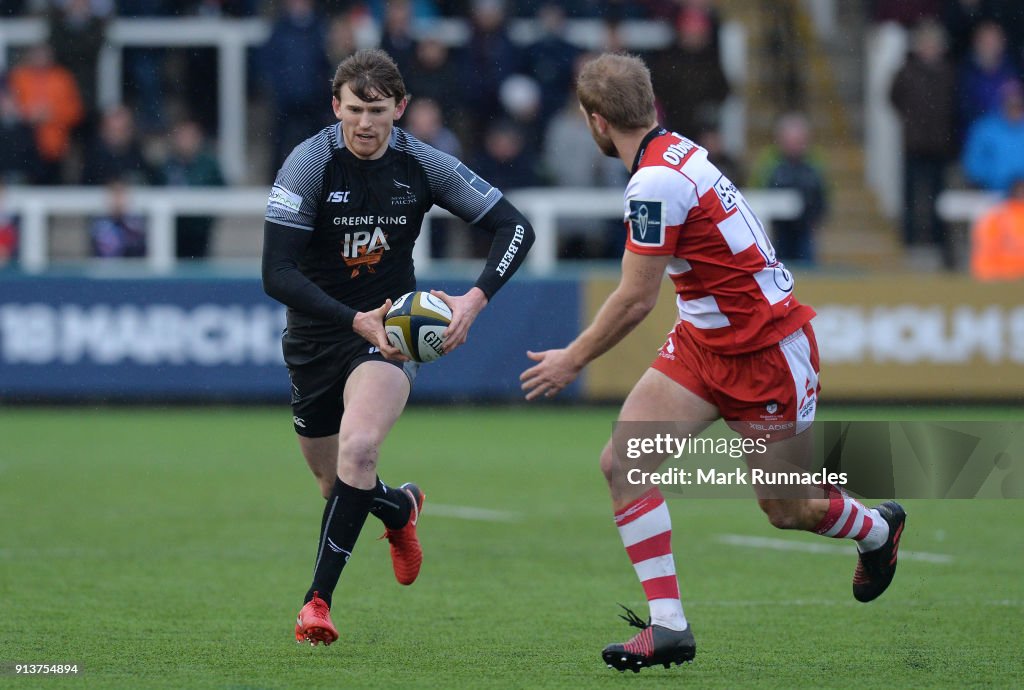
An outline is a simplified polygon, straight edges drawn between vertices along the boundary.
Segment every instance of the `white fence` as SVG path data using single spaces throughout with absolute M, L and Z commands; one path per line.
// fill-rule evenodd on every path
M 994 193 L 972 190 L 948 190 L 941 193 L 936 203 L 938 213 L 941 219 L 950 222 L 967 222 L 973 224 L 977 219 L 1001 200 L 1000 196 Z
M 875 27 L 867 33 L 865 55 L 867 60 L 864 110 L 865 153 L 866 157 L 865 178 L 867 183 L 877 194 L 884 212 L 891 218 L 897 217 L 902 207 L 903 197 L 902 177 L 903 138 L 900 121 L 889 97 L 893 79 L 905 60 L 908 41 L 906 30 L 897 24 L 889 22 Z
M 253 218 L 253 233 L 261 233 L 268 187 L 228 188 L 160 188 L 140 187 L 129 190 L 129 211 L 146 217 L 148 238 L 146 262 L 153 273 L 167 273 L 175 268 L 175 218 L 180 215 L 234 216 Z M 537 188 L 511 191 L 506 195 L 530 220 L 536 232 L 536 243 L 528 258 L 527 265 L 534 274 L 549 275 L 557 270 L 557 223 L 560 218 L 621 219 L 623 212 L 621 191 L 616 189 Z M 21 268 L 27 273 L 41 273 L 50 265 L 50 219 L 55 216 L 80 216 L 99 215 L 110 211 L 110 198 L 105 189 L 92 187 L 9 187 L 6 194 L 4 209 L 21 217 Z M 770 220 L 796 217 L 802 210 L 802 201 L 796 192 L 788 190 L 749 190 L 743 193 L 770 233 Z M 431 264 L 429 237 L 421 236 L 413 255 L 420 271 Z M 447 212 L 434 208 L 428 217 L 448 217 Z M 429 234 L 429 224 L 425 223 L 423 234 Z
M 98 107 L 104 107 L 121 101 L 122 93 L 122 48 L 132 46 L 159 47 L 212 47 L 217 49 L 219 78 L 217 96 L 219 104 L 218 150 L 221 166 L 228 180 L 238 183 L 244 181 L 247 170 L 246 153 L 247 118 L 246 107 L 246 50 L 263 45 L 270 33 L 271 24 L 264 19 L 181 18 L 117 19 L 110 23 L 98 66 Z M 740 23 L 728 22 L 723 25 L 720 37 L 723 68 L 730 81 L 733 93 L 723 106 L 722 119 L 723 138 L 730 153 L 739 154 L 745 146 L 745 106 L 741 97 L 747 73 L 746 31 Z M 6 68 L 8 47 L 29 45 L 48 37 L 48 26 L 43 19 L 0 19 L 0 73 Z M 671 29 L 664 23 L 645 21 L 626 21 L 619 29 L 623 44 L 632 50 L 645 50 L 666 45 L 672 38 Z M 567 25 L 567 37 L 575 44 L 588 50 L 600 50 L 607 40 L 606 27 L 600 20 L 570 20 Z M 464 20 L 450 19 L 426 23 L 416 28 L 418 34 L 435 36 L 452 45 L 465 44 L 470 32 Z M 510 34 L 517 43 L 526 44 L 537 38 L 537 24 L 532 20 L 514 20 L 509 23 Z M 364 47 L 378 44 L 379 31 L 370 19 L 354 26 L 358 45 Z

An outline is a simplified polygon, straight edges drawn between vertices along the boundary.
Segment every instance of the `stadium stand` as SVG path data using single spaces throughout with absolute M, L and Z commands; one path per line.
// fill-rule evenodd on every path
M 818 141 L 827 141 L 826 175 L 833 191 L 830 217 L 818 234 L 822 266 L 889 268 L 903 266 L 904 252 L 895 223 L 901 209 L 901 148 L 899 125 L 887 97 L 893 76 L 905 57 L 908 27 L 919 17 L 869 14 L 857 3 L 787 1 L 774 3 L 720 0 L 714 4 L 715 40 L 730 90 L 717 120 L 705 129 L 720 132 L 724 155 L 748 168 L 769 141 L 778 115 L 794 109 L 808 113 Z M 166 134 L 177 120 L 189 116 L 189 94 L 194 93 L 195 65 L 205 60 L 215 66 L 206 83 L 215 120 L 209 133 L 226 180 L 236 190 L 268 184 L 267 171 L 276 168 L 268 133 L 273 127 L 266 89 L 261 88 L 256 53 L 267 42 L 283 2 L 169 2 L 150 0 L 116 4 L 122 15 L 111 14 L 114 3 L 91 3 L 90 32 L 101 26 L 106 35 L 96 58 L 95 84 L 85 83 L 88 113 L 97 113 L 75 131 L 72 152 L 62 171 L 65 184 L 81 181 L 82 159 L 104 112 L 125 101 L 132 106 L 144 143 L 143 152 L 155 169 L 161 169 L 168 145 Z M 587 2 L 561 3 L 569 19 L 563 24 L 538 17 L 544 3 L 508 2 L 505 28 L 515 51 L 544 42 L 557 57 L 559 41 L 581 52 L 619 46 L 651 54 L 673 43 L 677 3 L 654 1 L 634 4 Z M 0 26 L 0 71 L 9 70 L 28 46 L 69 31 L 67 15 L 47 12 L 44 1 L 5 4 Z M 347 49 L 403 39 L 388 37 L 382 3 L 314 3 L 330 20 L 324 52 L 336 57 Z M 463 3 L 413 3 L 408 30 L 417 45 L 425 38 L 448 49 L 441 59 L 455 65 L 476 31 Z M 956 7 L 937 14 L 922 3 L 922 16 L 937 17 L 950 29 L 991 20 L 1007 29 L 1008 55 L 1020 61 L 1020 37 L 1012 4 L 992 2 L 965 19 L 955 20 Z M 213 257 L 251 255 L 248 220 L 238 215 L 219 216 L 214 233 Z M 159 68 L 166 92 L 155 117 L 152 104 L 138 102 L 153 87 L 138 83 L 138 54 Z M 448 125 L 459 138 L 466 158 L 471 160 L 482 139 L 450 104 L 442 103 Z M 29 227 L 24 245 L 29 266 L 39 266 L 36 231 Z M 954 52 L 965 59 L 971 32 L 962 27 L 951 36 Z M 75 257 L 75 242 L 59 243 L 42 249 L 42 255 Z M 581 198 L 564 189 L 565 204 L 578 206 Z M 544 103 L 552 102 L 550 82 L 544 82 Z M 10 185 L 25 181 L 23 173 L 5 178 Z M 687 11 L 709 5 L 686 2 Z M 544 119 L 558 111 L 544 106 Z M 552 183 L 541 167 L 540 180 Z M 160 253 L 161 242 L 150 243 Z

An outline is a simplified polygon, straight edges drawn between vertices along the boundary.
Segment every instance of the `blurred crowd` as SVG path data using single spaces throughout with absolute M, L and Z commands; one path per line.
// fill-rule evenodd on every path
M 335 66 L 371 36 L 396 59 L 413 99 L 400 125 L 428 143 L 460 157 L 487 180 L 504 189 L 540 186 L 623 186 L 627 173 L 617 161 L 604 158 L 593 145 L 573 94 L 574 74 L 587 55 L 568 37 L 568 19 L 598 19 L 606 50 L 623 49 L 622 22 L 635 19 L 662 22 L 671 37 L 667 44 L 644 54 L 651 68 L 662 124 L 705 145 L 714 161 L 736 184 L 796 189 L 805 201 L 801 217 L 773 223 L 779 255 L 788 261 L 814 262 L 814 233 L 828 210 L 827 181 L 806 116 L 791 112 L 778 119 L 775 144 L 760 153 L 749 173 L 729 153 L 719 128 L 721 107 L 731 91 L 720 58 L 720 15 L 712 0 L 0 0 L 0 17 L 40 16 L 49 24 L 49 40 L 10 51 L 7 71 L 0 76 L 0 184 L 75 184 L 108 186 L 112 213 L 92 223 L 92 248 L 96 255 L 128 256 L 144 253 L 145 231 L 124 209 L 125 185 L 207 186 L 234 183 L 269 184 L 287 153 L 301 140 L 333 121 L 327 89 Z M 905 127 L 904 243 L 948 246 L 948 233 L 936 214 L 934 200 L 960 170 L 965 184 L 1002 192 L 1024 177 L 1024 3 L 1019 0 L 868 0 L 876 21 L 898 21 L 912 32 L 907 60 L 892 84 L 891 99 Z M 272 27 L 265 43 L 248 51 L 248 102 L 263 114 L 251 119 L 246 141 L 264 153 L 265 166 L 247 171 L 247 179 L 226 180 L 213 147 L 218 139 L 218 57 L 214 47 L 128 47 L 122 50 L 122 102 L 99 109 L 97 69 L 109 22 L 116 17 L 266 17 Z M 615 257 L 623 244 L 616 222 L 596 234 L 592 222 L 567 218 L 560 229 L 562 257 Z M 212 218 L 178 218 L 178 258 L 207 256 Z M 453 43 L 430 30 L 430 22 L 443 17 L 465 20 L 466 38 Z M 16 220 L 0 210 L 0 262 L 16 252 Z M 530 19 L 534 30 L 528 43 L 512 40 L 509 19 Z M 450 251 L 444 232 L 434 234 L 436 256 Z
M 290 0 L 52 0 L 0 0 L 0 16 L 41 15 L 50 23 L 50 39 L 17 52 L 0 84 L 0 180 L 9 183 L 111 185 L 131 184 L 206 185 L 225 183 L 210 146 L 218 137 L 217 58 L 214 48 L 129 47 L 123 50 L 123 103 L 97 110 L 97 67 L 108 24 L 113 17 L 264 16 L 272 21 L 267 43 L 249 52 L 248 87 L 251 103 L 264 104 L 268 111 L 266 131 L 250 131 L 247 140 L 266 147 L 268 166 L 247 183 L 269 183 L 289 150 L 332 120 L 328 87 L 335 65 L 358 48 L 357 30 L 368 25 L 376 27 L 380 45 L 396 59 L 413 99 L 400 125 L 439 149 L 458 155 L 488 181 L 504 189 L 551 185 L 575 186 L 622 185 L 627 174 L 617 162 L 603 159 L 593 146 L 573 95 L 574 73 L 585 55 L 567 37 L 568 18 L 599 19 L 605 31 L 605 49 L 621 49 L 620 26 L 624 20 L 656 20 L 669 26 L 674 40 L 648 55 L 664 125 L 698 139 L 717 140 L 718 112 L 730 89 L 719 59 L 719 17 L 712 0 L 366 0 L 362 1 Z M 469 37 L 453 46 L 424 29 L 431 20 L 446 17 L 466 19 Z M 617 242 L 570 235 L 563 250 L 572 255 L 612 255 Z M 511 40 L 508 19 L 534 19 L 535 39 L 525 45 Z M 190 244 L 179 229 L 179 256 L 204 256 L 202 244 Z M 686 89 L 679 88 L 680 76 L 687 75 Z
M 935 199 L 951 182 L 950 172 L 961 174 L 965 185 L 1007 196 L 1024 181 L 1024 1 L 1017 0 L 907 0 L 900 2 L 875 1 L 874 19 L 898 22 L 910 30 L 910 46 L 906 62 L 896 75 L 889 94 L 904 127 L 904 202 L 903 237 L 905 245 L 933 244 L 949 252 L 948 231 L 937 215 Z M 1024 238 L 1024 225 L 1016 230 L 1017 238 Z

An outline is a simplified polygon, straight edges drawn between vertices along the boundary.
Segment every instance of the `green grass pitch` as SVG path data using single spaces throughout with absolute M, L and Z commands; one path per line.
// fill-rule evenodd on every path
M 412 588 L 396 584 L 378 523 L 371 517 L 336 593 L 333 617 L 342 638 L 330 648 L 295 645 L 292 626 L 311 573 L 322 502 L 296 447 L 286 406 L 275 409 L 4 409 L 0 414 L 0 655 L 2 687 L 145 688 L 387 688 L 858 687 L 1020 687 L 1024 682 L 1024 501 L 910 501 L 903 550 L 951 555 L 948 563 L 904 559 L 892 588 L 873 605 L 856 604 L 849 590 L 855 555 L 841 554 L 765 550 L 724 544 L 717 535 L 736 534 L 825 543 L 813 535 L 776 532 L 750 500 L 671 501 L 675 552 L 686 609 L 699 643 L 693 665 L 622 675 L 605 667 L 598 656 L 603 645 L 635 633 L 616 617 L 618 601 L 647 616 L 643 595 L 615 532 L 596 459 L 616 412 L 611 408 L 412 408 L 382 449 L 381 476 L 392 484 L 415 479 L 428 494 L 420 532 L 426 555 L 420 579 Z M 16 677 L 7 669 L 15 662 L 76 662 L 81 673 L 74 679 Z M 456 507 L 480 508 L 498 512 L 470 519 Z

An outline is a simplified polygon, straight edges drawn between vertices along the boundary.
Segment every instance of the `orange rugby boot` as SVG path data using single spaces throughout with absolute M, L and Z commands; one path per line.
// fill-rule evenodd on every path
M 405 526 L 399 529 L 393 529 L 387 528 L 383 537 L 389 541 L 393 568 L 397 581 L 403 585 L 410 585 L 417 579 L 423 559 L 422 549 L 417 536 L 417 524 L 425 499 L 425 495 L 415 484 L 406 483 L 397 488 L 406 492 L 412 502 L 412 507 L 409 520 Z
M 331 620 L 329 607 L 325 600 L 318 596 L 318 592 L 314 592 L 313 598 L 303 606 L 298 615 L 295 630 L 296 639 L 297 643 L 309 642 L 312 647 L 322 642 L 326 647 L 337 640 L 339 635 Z

